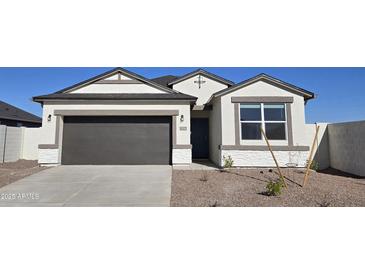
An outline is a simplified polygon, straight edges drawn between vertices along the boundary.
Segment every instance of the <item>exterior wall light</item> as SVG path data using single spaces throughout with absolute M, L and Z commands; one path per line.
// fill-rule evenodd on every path
M 51 121 L 51 117 L 52 117 L 50 113 L 47 118 L 47 121 L 50 122 Z
M 180 121 L 183 122 L 184 122 L 184 115 L 181 115 L 180 117 Z

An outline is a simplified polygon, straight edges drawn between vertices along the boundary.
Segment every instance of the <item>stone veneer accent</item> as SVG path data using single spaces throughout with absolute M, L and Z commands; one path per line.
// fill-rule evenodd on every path
M 38 149 L 38 163 L 41 164 L 59 164 L 59 149 Z
M 38 153 L 39 161 L 38 159 L 39 164 L 60 164 L 59 161 L 59 149 L 40 149 L 39 148 Z M 172 152 L 172 160 L 173 164 L 191 164 L 192 160 L 192 153 L 191 149 L 173 149 Z
M 221 163 L 223 166 L 223 156 L 231 156 L 234 162 L 234 166 L 239 167 L 275 167 L 275 163 L 271 156 L 270 151 L 253 151 L 231 150 L 221 150 Z M 307 158 L 309 155 L 309 151 L 274 151 L 274 154 L 278 162 L 279 166 L 286 167 L 286 163 L 297 163 L 299 167 L 305 167 Z
M 185 164 L 187 165 L 192 163 L 192 150 L 190 149 L 173 149 L 172 152 L 172 161 L 173 165 L 177 164 L 177 165 L 181 164 Z

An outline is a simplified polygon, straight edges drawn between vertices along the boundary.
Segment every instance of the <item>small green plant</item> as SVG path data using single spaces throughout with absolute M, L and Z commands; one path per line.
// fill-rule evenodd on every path
M 208 175 L 207 171 L 203 170 L 201 174 L 200 181 L 206 182 L 207 180 L 208 182 Z
M 223 156 L 224 168 L 232 168 L 234 163 L 234 162 L 231 156 L 229 154 L 226 158 L 226 156 Z
M 282 192 L 282 188 L 284 187 L 284 183 L 281 178 L 276 181 L 277 182 L 271 181 L 266 185 L 267 195 L 272 196 L 277 196 L 281 194 Z
M 319 167 L 319 163 L 317 161 L 313 160 L 312 161 L 309 168 L 310 168 L 311 170 L 318 171 Z M 309 163 L 309 162 L 307 159 L 306 166 L 307 167 Z

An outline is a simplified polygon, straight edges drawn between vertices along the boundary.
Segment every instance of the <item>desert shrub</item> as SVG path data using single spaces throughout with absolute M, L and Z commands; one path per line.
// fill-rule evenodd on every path
M 320 207 L 329 207 L 331 205 L 329 201 L 321 201 L 319 204 Z
M 234 162 L 231 156 L 229 154 L 226 158 L 226 156 L 223 156 L 224 168 L 232 168 L 234 163 Z
M 327 207 L 331 206 L 330 199 L 329 200 L 329 196 L 330 195 L 326 194 L 321 201 L 317 202 L 317 204 L 321 207 Z
M 317 171 L 319 168 L 319 163 L 317 161 L 313 160 L 312 161 L 309 168 L 315 171 Z M 309 162 L 307 159 L 306 166 L 307 168 L 309 163 Z
M 204 182 L 208 181 L 208 175 L 207 171 L 202 171 L 200 178 L 201 179 L 199 180 Z
M 282 179 L 279 179 L 275 182 L 270 180 L 266 186 L 267 194 L 267 195 L 272 196 L 277 196 L 281 194 L 282 193 L 282 189 L 284 186 L 284 181 L 283 183 Z
M 216 200 L 214 203 L 209 205 L 211 207 L 218 207 L 218 203 Z

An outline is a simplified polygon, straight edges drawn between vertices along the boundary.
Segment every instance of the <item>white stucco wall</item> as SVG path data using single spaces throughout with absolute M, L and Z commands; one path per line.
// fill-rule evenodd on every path
M 318 165 L 320 170 L 328 168 L 330 165 L 329 149 L 327 123 L 319 123 L 317 124 L 307 124 L 305 125 L 306 131 L 306 141 L 307 145 L 311 147 L 315 136 L 315 130 L 317 125 L 319 126 L 319 130 L 317 140 L 316 138 L 313 153 L 313 159 Z
M 55 144 L 56 122 L 56 116 L 53 115 L 55 110 L 142 110 L 179 110 L 179 115 L 176 120 L 176 144 L 181 145 L 190 145 L 190 104 L 187 102 L 178 102 L 160 103 L 154 104 L 150 103 L 142 104 L 127 104 L 112 102 L 114 103 L 84 104 L 81 103 L 77 104 L 67 104 L 49 103 L 45 103 L 43 107 L 43 122 L 41 132 L 40 144 Z M 62 147 L 62 126 L 60 132 L 60 148 Z M 47 151 L 47 153 L 39 153 L 40 157 L 47 155 L 51 152 Z M 47 122 L 48 115 L 51 115 L 51 121 Z M 179 120 L 181 115 L 184 115 L 184 121 Z M 180 130 L 180 127 L 184 128 L 185 130 Z M 44 162 L 44 160 L 40 158 L 40 161 Z M 61 153 L 60 149 L 59 153 Z
M 220 98 L 214 100 L 212 106 L 212 110 L 210 111 L 209 124 L 209 148 L 210 160 L 217 165 L 220 165 L 220 153 L 219 146 L 222 142 L 221 116 L 221 105 Z
M 304 98 L 301 96 L 261 81 L 245 87 L 244 87 L 233 92 L 222 96 L 213 100 L 213 110 L 211 114 L 213 118 L 211 123 L 213 135 L 211 138 L 211 145 L 210 152 L 212 161 L 219 165 L 223 165 L 223 156 L 231 156 L 234 162 L 234 166 L 249 167 L 273 167 L 275 164 L 269 151 L 264 151 L 260 149 L 256 150 L 217 150 L 218 145 L 228 146 L 232 146 L 236 145 L 235 138 L 235 116 L 234 103 L 230 102 L 232 97 L 271 97 L 275 96 L 286 97 L 293 97 L 293 102 L 291 105 L 292 129 L 294 146 L 308 146 L 307 135 L 307 131 L 305 125 Z M 276 151 L 273 152 L 278 159 L 279 165 L 284 167 L 288 163 L 297 163 L 300 168 L 305 166 L 309 151 Z M 266 142 L 263 138 L 262 140 L 240 140 L 240 145 L 266 146 Z M 285 140 L 271 140 L 270 143 L 273 146 L 288 146 L 288 138 Z
M 241 97 L 248 96 L 289 96 L 294 98 L 294 101 L 291 106 L 293 137 L 293 145 L 306 145 L 305 117 L 304 104 L 304 99 L 303 97 L 279 88 L 261 81 L 242 88 L 221 97 L 222 130 L 222 145 L 235 145 L 235 126 L 234 103 L 231 102 L 231 98 L 239 96 Z M 257 140 L 253 141 L 249 140 L 240 140 L 240 145 L 266 145 L 265 140 Z M 289 141 L 276 141 L 272 140 L 271 145 L 287 145 Z
M 109 84 L 93 84 L 81 88 L 71 92 L 69 93 L 84 93 L 82 94 L 89 93 L 110 93 L 108 94 L 115 93 L 155 93 L 167 93 L 164 91 L 162 91 L 156 88 L 149 86 L 145 84 L 111 84 L 107 83 Z
M 198 99 L 196 103 L 198 105 L 203 105 L 207 103 L 212 94 L 216 92 L 224 89 L 228 87 L 227 85 L 220 83 L 203 76 L 201 76 L 201 80 L 206 82 L 202 84 L 200 90 L 198 84 L 193 82 L 198 80 L 198 76 L 199 75 L 195 76 L 173 85 L 173 89 L 186 94 L 197 97 Z

